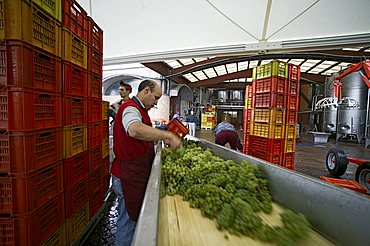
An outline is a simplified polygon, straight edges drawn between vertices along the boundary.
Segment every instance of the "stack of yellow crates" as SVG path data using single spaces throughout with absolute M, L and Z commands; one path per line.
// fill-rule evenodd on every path
M 201 128 L 203 129 L 210 130 L 214 128 L 216 126 L 217 122 L 216 107 L 213 105 L 209 105 L 205 108 L 205 112 L 201 114 Z

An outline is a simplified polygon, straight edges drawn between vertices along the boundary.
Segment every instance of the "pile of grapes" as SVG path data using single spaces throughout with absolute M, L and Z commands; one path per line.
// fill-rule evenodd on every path
M 230 160 L 226 161 L 214 155 L 210 149 L 204 150 L 192 142 L 184 140 L 183 146 L 180 150 L 174 151 L 169 148 L 164 148 L 162 152 L 162 158 L 163 162 L 162 171 L 162 176 L 164 180 L 165 191 L 167 195 L 179 194 L 194 207 L 200 209 L 203 216 L 213 219 L 217 222 L 218 229 L 222 230 L 226 230 L 233 234 L 246 236 L 263 241 L 273 242 L 279 245 L 294 245 L 297 240 L 305 236 L 308 232 L 310 228 L 309 223 L 303 214 L 295 213 L 289 210 L 285 210 L 280 216 L 283 223 L 283 227 L 274 227 L 264 224 L 259 216 L 256 212 L 272 213 L 272 199 L 268 189 L 267 180 L 263 178 L 261 173 L 256 165 L 251 165 L 244 161 L 238 165 L 234 162 Z

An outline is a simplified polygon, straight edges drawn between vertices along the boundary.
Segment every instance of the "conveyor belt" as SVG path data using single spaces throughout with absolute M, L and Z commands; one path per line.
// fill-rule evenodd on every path
M 190 207 L 188 202 L 183 201 L 181 196 L 176 195 L 174 196 L 167 196 L 160 199 L 160 207 L 158 231 L 158 245 L 165 246 L 173 246 L 171 245 L 182 246 L 209 245 L 217 246 L 230 245 L 272 245 L 265 242 L 261 242 L 245 236 L 241 237 L 233 235 L 225 231 L 218 230 L 215 222 L 202 216 L 199 209 L 191 208 Z M 324 246 L 335 245 L 318 233 L 312 230 L 311 230 L 305 238 L 297 242 L 297 245 L 301 245 L 305 246 L 316 245 Z M 265 223 L 274 226 L 282 226 L 279 214 L 283 211 L 283 208 L 276 204 L 273 204 L 273 212 L 270 214 L 258 213 Z
M 358 193 L 281 167 L 256 158 L 209 142 L 204 140 L 198 139 L 198 146 L 210 148 L 215 154 L 226 160 L 230 159 L 238 163 L 244 160 L 259 167 L 269 182 L 270 191 L 274 202 L 294 211 L 304 213 L 313 227 L 322 234 L 329 238 L 337 245 L 370 245 L 370 234 L 368 231 L 370 227 L 370 196 L 362 195 Z M 133 245 L 147 246 L 158 245 L 158 234 L 160 194 L 161 169 L 161 146 L 158 146 L 143 204 L 139 219 L 134 236 Z

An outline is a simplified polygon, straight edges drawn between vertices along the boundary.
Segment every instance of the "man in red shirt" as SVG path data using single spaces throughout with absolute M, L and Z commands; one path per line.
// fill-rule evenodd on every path
M 146 187 L 151 170 L 151 166 L 154 158 L 154 141 L 158 140 L 162 140 L 173 149 L 178 149 L 181 145 L 181 139 L 173 133 L 156 129 L 152 127 L 151 120 L 148 114 L 148 110 L 155 106 L 162 95 L 161 87 L 155 81 L 149 80 L 145 80 L 140 83 L 137 95 L 123 104 L 118 111 L 114 125 L 114 150 L 115 158 L 112 165 L 120 164 L 120 178 L 123 190 L 125 207 L 124 215 L 124 228 L 122 233 L 116 239 L 116 245 L 130 245 L 132 240 L 145 192 Z

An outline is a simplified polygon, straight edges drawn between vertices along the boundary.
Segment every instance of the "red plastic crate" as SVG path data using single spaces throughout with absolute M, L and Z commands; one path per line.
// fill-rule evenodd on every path
M 63 222 L 63 225 L 58 228 L 46 241 L 42 243 L 42 246 L 58 246 L 67 245 L 66 238 L 66 232 L 65 225 Z
M 88 39 L 88 26 L 89 28 L 88 17 L 87 12 L 74 0 L 64 0 L 62 1 L 63 11 L 62 19 L 63 21 L 63 25 L 67 27 L 71 30 L 80 38 L 87 43 Z
M 103 58 L 103 53 L 100 52 L 96 49 L 89 45 L 88 48 L 88 59 L 87 64 L 88 62 L 88 68 L 89 72 L 92 72 L 98 75 L 98 76 L 102 76 Z
M 299 108 L 299 104 L 298 106 L 299 100 L 299 95 L 288 95 L 287 98 L 287 110 L 298 110 Z
M 284 152 L 284 149 L 285 139 L 279 138 L 273 139 L 255 136 L 250 136 L 249 139 L 249 147 L 251 150 L 268 153 L 269 154 L 280 154 Z
M 295 110 L 287 110 L 286 113 L 286 124 L 294 124 L 298 122 L 298 111 L 294 109 Z
M 69 95 L 75 96 L 86 97 L 87 95 L 87 70 L 79 66 L 67 61 L 63 61 L 63 93 Z
M 245 121 L 250 122 L 251 120 L 252 110 L 250 109 L 245 109 L 244 112 L 244 122 L 247 122 Z
M 291 80 L 298 81 L 299 83 L 300 79 L 300 66 L 291 64 L 288 64 L 288 79 Z
M 90 148 L 89 151 L 89 170 L 90 172 L 100 167 L 101 167 L 102 163 L 102 146 L 101 144 L 93 148 Z
M 172 118 L 167 125 L 168 129 L 168 130 L 182 138 L 186 136 L 189 132 L 189 129 L 185 127 L 183 123 L 176 118 Z
M 20 131 L 0 132 L 0 173 L 22 173 L 29 172 L 41 168 L 62 158 L 63 156 L 63 146 L 62 127 L 58 128 L 50 128 L 41 130 L 25 131 Z
M 339 186 L 350 189 L 354 191 L 361 192 L 359 193 L 367 194 L 367 190 L 364 186 L 353 180 L 345 180 L 341 179 L 333 178 L 322 176 L 319 178 L 327 182 L 338 185 Z
M 94 73 L 90 72 L 88 72 L 88 82 L 87 86 L 88 90 L 88 97 L 100 99 L 102 98 L 102 76 L 100 76 Z
M 89 198 L 89 185 L 88 178 L 86 177 L 80 181 L 70 188 L 65 190 L 65 202 L 66 214 L 66 218 L 68 218 L 74 215 L 81 207 L 88 202 Z
M 89 38 L 87 42 L 100 52 L 102 53 L 103 51 L 103 32 L 101 28 L 97 25 L 91 17 L 88 17 L 89 24 L 88 35 Z
M 250 133 L 250 128 L 251 122 L 245 121 L 243 127 L 243 129 L 244 133 L 249 135 Z
M 64 186 L 66 190 L 70 188 L 79 182 L 87 176 L 89 172 L 89 153 L 86 149 L 86 151 L 68 158 L 64 158 L 63 161 Z
M 21 41 L 12 41 L 6 40 L 0 47 L 0 86 L 13 86 L 33 88 L 48 90 L 54 92 L 61 92 L 61 58 L 29 44 Z
M 92 123 L 90 123 L 88 125 L 88 148 L 92 148 L 98 145 L 101 145 L 103 137 L 103 135 L 102 122 L 100 121 Z
M 247 154 L 248 154 L 249 138 L 251 137 L 246 133 L 244 133 L 243 136 L 243 144 L 242 153 Z
M 109 120 L 103 120 L 102 123 L 103 139 L 108 138 L 109 138 Z
M 63 191 L 62 168 L 62 161 L 57 162 L 26 175 L 22 174 L 16 174 L 9 176 L 9 175 L 0 177 L 0 192 L 2 199 L 0 199 L 0 214 L 27 214 L 40 207 Z
M 105 175 L 104 177 L 103 175 L 102 184 L 102 190 L 104 196 L 107 192 L 108 192 L 111 178 L 111 175 Z
M 9 130 L 29 130 L 42 129 L 50 127 L 57 127 L 62 125 L 61 116 L 61 98 L 60 93 L 56 93 L 25 88 L 17 87 L 5 87 L 0 92 L 0 129 Z
M 102 99 L 90 98 L 88 100 L 88 122 L 91 123 L 99 121 L 101 121 L 102 117 Z
M 89 201 L 90 219 L 96 215 L 96 214 L 103 205 L 104 197 L 103 188 L 101 185 L 95 192 L 94 191 L 90 197 Z
M 298 95 L 299 97 L 300 91 L 300 82 L 298 81 L 293 80 L 289 80 L 288 85 L 288 95 Z
M 263 93 L 259 94 L 253 95 L 252 100 L 252 107 L 255 108 L 285 108 L 286 106 L 286 98 L 285 94 L 281 93 Z
M 275 164 L 279 165 L 282 159 L 282 154 L 273 154 L 262 152 L 257 151 L 250 148 L 250 146 L 249 144 L 248 154 L 261 159 L 269 162 Z
M 1 242 L 6 242 L 6 245 L 41 245 L 41 243 L 47 239 L 63 224 L 65 219 L 64 204 L 64 197 L 63 193 L 61 193 L 49 202 L 33 212 L 31 214 L 23 216 L 4 217 L 0 217 L 0 228 Z
M 284 153 L 283 156 L 282 161 L 280 165 L 281 166 L 282 166 L 289 169 L 294 170 L 294 162 L 295 158 L 295 154 L 294 152 L 292 153 Z
M 63 95 L 63 124 L 64 126 L 71 125 L 77 125 L 87 123 L 87 107 L 86 103 L 87 103 L 86 97 L 77 97 L 73 96 Z
M 254 80 L 252 83 L 252 93 L 254 94 L 267 93 L 265 92 L 276 93 L 286 93 L 287 91 L 287 79 L 283 77 L 273 76 L 274 77 L 270 77 L 262 79 Z
M 95 169 L 96 170 L 90 171 L 88 178 L 89 180 L 89 193 L 92 194 L 98 190 L 101 187 L 102 183 L 102 175 L 101 168 L 100 166 Z M 102 160 L 100 157 L 100 164 Z
M 109 171 L 110 167 L 109 162 L 109 156 L 108 156 L 104 158 L 103 157 L 101 165 L 102 167 L 102 176 L 104 177 L 108 175 L 108 176 L 110 175 Z

